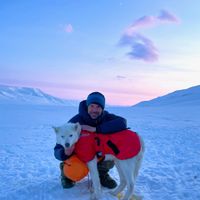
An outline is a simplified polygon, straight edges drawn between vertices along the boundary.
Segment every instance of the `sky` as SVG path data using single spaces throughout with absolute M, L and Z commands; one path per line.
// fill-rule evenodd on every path
M 196 0 L 126 0 L 103 0 L 99 1 L 89 0 L 16 0 L 0 0 L 0 84 L 7 85 L 39 88 L 43 91 L 55 96 L 67 99 L 84 100 L 90 92 L 97 91 L 102 92 L 105 96 L 108 104 L 117 105 L 132 105 L 141 101 L 149 100 L 176 90 L 188 88 L 200 84 L 200 28 L 199 24 L 200 14 L 199 10 L 200 1 Z

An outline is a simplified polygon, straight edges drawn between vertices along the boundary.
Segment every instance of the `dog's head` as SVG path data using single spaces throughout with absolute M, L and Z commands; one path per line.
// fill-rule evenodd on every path
M 79 123 L 67 123 L 63 125 L 58 127 L 53 127 L 54 130 L 56 134 L 56 138 L 57 144 L 58 144 L 62 145 L 65 149 L 69 148 L 78 141 L 80 135 L 81 129 L 81 127 Z

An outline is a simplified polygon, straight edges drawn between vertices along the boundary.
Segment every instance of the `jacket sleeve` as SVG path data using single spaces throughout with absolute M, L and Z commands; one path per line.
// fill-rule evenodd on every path
M 105 118 L 101 124 L 96 127 L 97 131 L 95 132 L 100 133 L 104 133 L 106 134 L 118 132 L 123 130 L 127 129 L 127 122 L 125 118 L 112 114 L 107 114 Z
M 76 123 L 79 122 L 80 124 L 81 120 L 81 119 L 79 115 L 78 114 L 76 115 L 69 120 L 68 122 L 72 123 Z
M 63 161 L 69 158 L 71 156 L 68 156 L 65 154 L 63 146 L 59 144 L 56 144 L 55 148 L 54 146 L 54 154 L 55 158 L 61 161 Z

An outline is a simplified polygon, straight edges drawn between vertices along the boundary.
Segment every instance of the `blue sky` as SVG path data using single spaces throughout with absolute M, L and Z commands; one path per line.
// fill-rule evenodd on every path
M 175 90 L 186 88 L 200 84 L 200 28 L 199 24 L 200 14 L 199 10 L 200 4 L 199 0 L 139 0 L 100 0 L 56 0 L 0 0 L 0 24 L 1 28 L 0 35 L 0 84 L 40 88 L 44 91 L 58 97 L 83 100 L 91 91 L 99 91 L 105 94 L 108 103 L 116 105 L 132 105 L 140 101 L 148 100 Z

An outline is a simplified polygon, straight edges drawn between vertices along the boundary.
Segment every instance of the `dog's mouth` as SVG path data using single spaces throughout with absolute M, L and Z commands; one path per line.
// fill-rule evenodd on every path
M 66 156 L 67 155 L 71 155 L 73 153 L 74 149 L 75 146 L 73 145 L 68 147 L 64 146 Z M 68 146 L 68 145 L 67 144 L 67 146 Z

